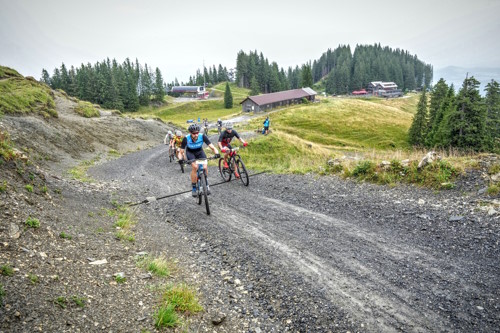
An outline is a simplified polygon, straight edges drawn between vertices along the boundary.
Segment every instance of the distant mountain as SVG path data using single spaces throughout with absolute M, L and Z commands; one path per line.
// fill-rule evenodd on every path
M 487 83 L 488 83 L 493 79 L 498 82 L 500 82 L 500 68 L 477 67 L 473 68 L 468 68 L 453 66 L 449 66 L 444 68 L 434 69 L 433 78 L 433 84 L 436 84 L 439 79 L 443 78 L 446 82 L 449 85 L 453 83 L 456 93 L 461 88 L 467 74 L 469 77 L 472 76 L 480 82 L 480 91 L 481 95 L 484 95 L 484 89 Z

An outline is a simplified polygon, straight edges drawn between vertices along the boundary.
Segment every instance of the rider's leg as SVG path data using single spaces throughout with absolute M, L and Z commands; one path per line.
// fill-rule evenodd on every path
M 191 175 L 190 173 L 192 184 L 192 196 L 195 197 L 197 196 L 196 186 L 197 182 L 197 166 L 194 162 L 192 165 Z

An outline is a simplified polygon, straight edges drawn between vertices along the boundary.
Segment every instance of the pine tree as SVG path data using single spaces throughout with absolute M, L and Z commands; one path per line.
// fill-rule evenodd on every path
M 302 74 L 301 87 L 303 88 L 308 87 L 312 87 L 313 85 L 313 80 L 312 76 L 311 65 L 310 64 L 306 64 L 302 66 Z
M 452 146 L 467 149 L 471 149 L 478 151 L 484 149 L 485 139 L 486 113 L 486 109 L 479 93 L 479 82 L 473 77 L 465 79 L 462 87 L 457 96 L 457 105 L 456 109 L 450 116 L 450 136 Z
M 50 85 L 51 81 L 50 76 L 47 71 L 48 70 L 42 69 L 42 71 L 41 82 L 46 83 L 44 84 Z
M 428 132 L 426 136 L 426 146 L 431 147 L 437 146 L 442 147 L 447 147 L 449 144 L 449 134 L 447 131 L 448 127 L 447 122 L 452 109 L 454 106 L 454 90 L 452 84 L 449 88 L 445 82 L 440 80 L 433 90 L 429 110 L 429 121 Z M 440 90 L 447 88 L 444 93 Z M 436 86 L 440 84 L 440 87 Z
M 486 126 L 487 132 L 487 149 L 498 152 L 500 148 L 500 87 L 499 83 L 494 80 L 490 80 L 492 81 L 486 85 L 486 95 L 485 100 L 487 116 Z
M 251 89 L 250 94 L 250 95 L 254 96 L 259 94 L 260 93 L 259 89 L 259 85 L 254 75 L 251 80 L 250 89 Z
M 424 143 L 427 125 L 427 98 L 425 89 L 424 89 L 419 100 L 417 108 L 417 112 L 414 117 L 412 124 L 409 130 L 409 143 L 416 146 L 422 146 Z
M 226 82 L 226 86 L 224 96 L 224 107 L 227 109 L 231 109 L 233 106 L 233 97 L 228 82 Z
M 158 102 L 162 102 L 165 96 L 165 92 L 163 79 L 161 73 L 161 72 L 157 66 L 155 73 L 156 73 L 155 78 L 155 82 L 153 90 L 154 98 L 154 100 Z

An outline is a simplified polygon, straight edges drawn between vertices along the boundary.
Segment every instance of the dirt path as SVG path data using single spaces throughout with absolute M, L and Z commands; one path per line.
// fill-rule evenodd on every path
M 210 199 L 212 214 L 207 216 L 188 194 L 141 206 L 140 210 L 151 218 L 142 230 L 157 247 L 167 246 L 169 233 L 184 234 L 207 285 L 201 289 L 206 297 L 219 295 L 221 306 L 228 315 L 228 325 L 244 329 L 243 323 L 254 323 L 256 331 L 296 332 L 361 331 L 375 332 L 480 331 L 495 331 L 500 323 L 499 295 L 500 291 L 499 245 L 500 227 L 497 219 L 478 212 L 474 204 L 456 192 L 434 193 L 409 187 L 389 188 L 328 178 L 317 179 L 312 176 L 287 176 L 264 175 L 251 178 L 249 188 L 237 182 L 212 187 Z M 139 201 L 151 196 L 160 196 L 189 189 L 188 174 L 181 174 L 177 164 L 169 163 L 165 147 L 159 146 L 153 149 L 129 155 L 91 170 L 92 176 L 121 188 L 132 200 Z M 212 182 L 220 182 L 216 169 L 212 168 L 209 175 Z

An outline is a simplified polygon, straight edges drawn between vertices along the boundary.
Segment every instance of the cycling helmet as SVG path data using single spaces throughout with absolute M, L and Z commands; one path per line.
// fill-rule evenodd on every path
M 197 124 L 191 124 L 188 129 L 189 132 L 191 133 L 195 132 L 199 132 L 200 130 L 200 126 Z
M 172 131 L 169 130 L 168 133 L 170 135 L 172 135 Z
M 218 117 L 218 121 L 221 121 L 220 117 L 219 119 Z
M 175 136 L 182 136 L 182 132 L 179 130 L 177 130 L 175 134 L 177 135 Z
M 225 125 L 226 129 L 230 130 L 233 129 L 233 124 L 231 122 L 227 122 Z

